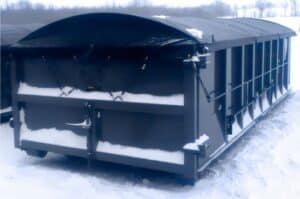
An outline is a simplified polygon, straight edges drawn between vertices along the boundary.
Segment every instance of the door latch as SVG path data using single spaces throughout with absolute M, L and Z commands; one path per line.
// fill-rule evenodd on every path
M 89 129 L 91 126 L 91 121 L 89 117 L 87 120 L 86 118 L 83 122 L 79 123 L 64 123 L 69 126 L 80 127 L 84 129 Z

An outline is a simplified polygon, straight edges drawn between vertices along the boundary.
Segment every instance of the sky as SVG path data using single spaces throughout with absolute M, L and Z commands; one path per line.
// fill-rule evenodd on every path
M 223 1 L 221 0 L 0 0 L 1 4 L 1 7 L 5 5 L 22 1 L 27 1 L 33 3 L 37 3 L 42 4 L 46 6 L 57 7 L 77 7 L 81 6 L 88 7 L 95 7 L 95 6 L 99 7 L 108 5 L 113 6 L 111 5 L 122 6 L 126 6 L 130 4 L 135 1 L 140 3 L 141 5 L 145 2 L 151 2 L 151 4 L 155 6 L 178 7 L 191 7 L 208 4 L 212 2 L 219 1 Z M 248 5 L 253 5 L 255 1 L 253 0 L 222 0 L 225 2 L 233 6 L 235 5 L 239 6 Z M 277 4 L 283 3 L 286 0 L 270 0 L 272 3 Z

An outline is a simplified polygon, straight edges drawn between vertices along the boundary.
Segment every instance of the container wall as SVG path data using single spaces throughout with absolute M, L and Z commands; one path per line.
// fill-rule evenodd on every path
M 225 142 L 225 132 L 224 134 L 225 124 L 226 97 L 224 94 L 226 87 L 226 50 L 222 50 L 211 53 L 207 58 L 207 67 L 204 69 L 200 69 L 199 74 L 199 120 L 198 118 L 199 126 L 199 136 L 206 134 L 209 138 L 208 143 L 207 154 L 206 158 L 200 157 L 198 161 L 199 162 L 198 166 L 200 170 L 203 165 L 208 159 L 208 157 L 221 147 Z
M 217 51 L 212 54 L 213 60 L 209 59 L 208 69 L 202 70 L 201 77 L 208 92 L 204 92 L 200 92 L 200 132 L 214 131 L 218 135 L 209 134 L 218 140 L 220 135 L 225 135 L 227 141 L 232 141 L 244 132 L 245 129 L 255 122 L 253 121 L 271 108 L 285 92 L 285 86 L 288 80 L 288 39 L 279 39 L 277 40 L 271 40 L 261 41 L 257 43 L 250 43 L 245 45 Z M 210 82 L 211 77 L 210 73 L 214 74 L 214 82 Z M 215 105 L 214 109 L 208 109 L 213 104 Z M 205 96 L 209 92 L 209 100 Z M 218 147 L 219 143 L 213 145 Z M 205 104 L 206 101 L 210 101 L 209 103 Z M 214 118 L 216 116 L 217 120 Z
M 108 54 L 98 50 L 86 57 L 75 56 L 71 57 L 54 54 L 47 54 L 40 56 L 22 57 L 22 62 L 18 67 L 18 71 L 23 71 L 18 86 L 18 94 L 20 98 L 20 113 L 21 117 L 20 142 L 30 141 L 84 150 L 93 154 L 110 154 L 119 156 L 150 160 L 179 165 L 184 165 L 184 155 L 182 149 L 186 141 L 183 110 L 185 104 L 183 87 L 184 71 L 183 62 L 179 61 L 169 54 L 162 55 L 156 51 L 152 53 L 131 52 L 123 49 L 117 49 L 115 54 Z

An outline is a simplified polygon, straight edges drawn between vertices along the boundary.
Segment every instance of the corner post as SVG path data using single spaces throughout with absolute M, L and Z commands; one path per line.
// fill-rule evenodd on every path
M 185 143 L 194 142 L 197 138 L 197 121 L 198 92 L 197 87 L 198 89 L 197 76 L 197 67 L 196 63 L 192 62 L 188 62 L 184 64 L 184 107 L 185 105 L 184 112 L 184 125 Z M 184 153 L 184 178 L 193 184 L 197 179 L 197 155 L 190 153 Z

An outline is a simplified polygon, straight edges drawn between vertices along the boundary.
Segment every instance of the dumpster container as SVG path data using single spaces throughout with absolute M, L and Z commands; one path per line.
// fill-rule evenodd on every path
M 184 17 L 143 17 L 123 14 L 100 13 L 75 16 L 52 23 L 30 34 L 13 45 L 12 79 L 15 146 L 27 151 L 29 154 L 44 157 L 47 152 L 51 152 L 82 157 L 92 160 L 99 160 L 174 173 L 181 175 L 192 183 L 206 167 L 242 135 L 264 114 L 270 110 L 287 95 L 290 79 L 290 37 L 295 34 L 292 30 L 277 24 L 263 20 L 247 18 L 225 19 L 207 19 Z

